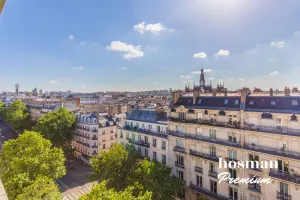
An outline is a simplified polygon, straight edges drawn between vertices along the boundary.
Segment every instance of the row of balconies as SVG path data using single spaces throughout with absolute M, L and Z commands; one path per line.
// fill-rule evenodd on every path
M 90 140 L 97 140 L 97 136 L 94 135 L 91 137 L 88 135 L 81 133 L 76 133 L 76 131 L 73 135 L 84 138 Z
M 171 135 L 188 139 L 192 139 L 207 142 L 217 144 L 233 147 L 237 148 L 241 148 L 241 144 L 234 141 L 227 140 L 216 138 L 201 135 L 197 135 L 186 133 L 184 133 L 176 131 L 168 131 L 169 135 Z
M 283 148 L 274 148 L 262 146 L 254 144 L 249 144 L 247 143 L 243 144 L 243 145 L 234 141 L 227 140 L 216 138 L 206 136 L 189 134 L 190 133 L 184 133 L 176 131 L 169 131 L 169 135 L 171 135 L 188 139 L 192 139 L 210 143 L 228 146 L 238 148 L 244 148 L 248 150 L 264 153 L 279 156 L 295 159 L 300 159 L 300 152 L 290 151 L 287 150 Z M 181 151 L 185 151 L 183 150 L 181 149 Z
M 215 120 L 211 119 L 212 120 L 196 119 L 183 119 L 175 118 L 171 117 L 170 120 L 171 121 L 183 123 L 188 123 L 206 125 L 220 127 L 233 128 L 246 130 L 250 130 L 263 132 L 281 134 L 296 136 L 300 136 L 300 129 L 289 128 L 285 127 L 277 126 L 279 127 L 274 127 L 258 125 L 244 124 L 246 125 L 242 128 L 239 121 L 227 122 L 219 122 Z
M 149 148 L 150 147 L 150 143 L 146 142 L 142 141 L 144 140 L 136 141 L 129 138 L 128 139 L 129 143 L 135 144 L 141 146 L 143 146 Z
M 91 132 L 98 132 L 98 130 L 96 129 L 91 129 L 83 127 L 77 126 L 77 129 L 86 131 Z
M 94 144 L 92 145 L 91 145 L 88 143 L 87 143 L 80 141 L 76 141 L 77 143 L 89 148 L 98 148 L 98 146 Z
M 150 131 L 152 130 L 143 129 L 135 127 L 131 127 L 127 125 L 125 127 L 121 128 L 120 129 L 133 131 L 138 133 L 145 134 L 152 136 L 154 136 L 164 138 L 166 139 L 168 136 L 167 134 L 158 132 Z

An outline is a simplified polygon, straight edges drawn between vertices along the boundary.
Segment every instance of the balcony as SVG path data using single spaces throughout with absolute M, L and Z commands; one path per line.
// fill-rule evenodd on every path
M 202 158 L 208 160 L 215 162 L 219 162 L 219 158 L 217 156 L 204 153 L 193 150 L 190 150 L 190 155 L 191 155 Z
M 291 182 L 298 184 L 300 184 L 300 176 L 296 174 L 293 174 L 289 172 L 282 172 L 275 169 L 270 169 L 270 171 L 269 176 L 279 179 Z
M 184 169 L 184 164 L 177 161 L 175 161 L 175 165 L 176 167 L 180 167 L 180 168 Z
M 204 194 L 206 196 L 210 197 L 214 199 L 221 200 L 228 200 L 230 199 L 226 197 L 213 192 L 209 190 L 203 188 L 192 183 L 190 183 L 190 188 L 195 191 L 199 193 Z
M 98 137 L 94 136 L 93 135 L 92 140 L 97 140 L 97 138 Z
M 201 167 L 195 166 L 195 172 L 202 173 L 203 173 L 203 168 Z
M 226 140 L 217 138 L 214 138 L 206 136 L 192 134 L 179 132 L 177 131 L 169 131 L 168 134 L 174 136 L 189 139 L 197 140 L 205 142 L 217 144 L 227 146 L 238 148 L 241 148 L 241 146 L 240 144 L 233 141 Z
M 300 129 L 295 129 L 284 127 L 279 127 L 281 126 L 275 127 L 264 126 L 258 125 L 254 125 L 246 124 L 244 128 L 244 129 L 248 130 L 264 132 L 278 134 L 288 135 L 295 136 L 300 136 Z
M 295 159 L 300 159 L 300 152 L 289 151 L 282 149 L 267 147 L 254 144 L 251 144 L 245 143 L 244 148 L 248 150 L 255 151 L 268 154 L 279 156 Z
M 123 130 L 128 130 L 143 134 L 148 134 L 146 135 L 154 136 L 162 138 L 167 139 L 168 135 L 164 133 L 154 132 L 149 130 L 137 128 L 135 127 L 126 126 L 122 128 L 119 128 Z
M 209 170 L 209 176 L 214 178 L 218 178 L 218 176 L 217 172 Z
M 92 130 L 92 132 L 98 132 L 98 130 Z
M 180 146 L 174 146 L 174 149 L 173 150 L 177 152 L 184 153 L 185 153 L 185 148 Z
M 289 195 L 286 193 L 278 192 L 277 190 L 277 199 L 284 200 L 292 200 L 292 199 L 291 195 Z
M 242 127 L 240 127 L 240 123 L 239 121 L 235 122 L 221 122 L 211 119 L 212 120 L 196 119 L 182 119 L 171 117 L 170 116 L 169 120 L 174 122 L 187 123 L 197 124 L 213 126 L 221 127 L 232 128 L 236 128 L 238 129 Z
M 261 186 L 258 184 L 248 184 L 248 189 L 255 192 L 260 193 L 261 193 Z
M 92 148 L 98 148 L 98 146 L 97 145 L 93 145 Z
M 141 146 L 143 146 L 149 148 L 150 146 L 151 145 L 147 142 L 142 141 L 144 140 L 139 141 L 135 141 L 129 138 L 129 140 L 128 138 L 129 143 L 135 144 Z

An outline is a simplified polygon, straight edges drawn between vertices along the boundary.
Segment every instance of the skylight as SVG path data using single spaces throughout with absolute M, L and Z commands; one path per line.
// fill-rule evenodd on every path
M 224 104 L 228 104 L 228 99 L 225 99 L 224 102 Z

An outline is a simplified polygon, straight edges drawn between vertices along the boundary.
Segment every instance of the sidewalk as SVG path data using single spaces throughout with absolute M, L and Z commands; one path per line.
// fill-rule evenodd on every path
M 4 187 L 0 179 L 0 200 L 8 200 Z

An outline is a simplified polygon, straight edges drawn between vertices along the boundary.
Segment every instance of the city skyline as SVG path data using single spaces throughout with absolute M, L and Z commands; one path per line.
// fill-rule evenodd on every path
M 225 83 L 225 87 L 231 90 L 239 89 L 244 86 L 252 88 L 257 87 L 267 90 L 271 88 L 283 90 L 285 86 L 291 87 L 300 86 L 297 75 L 300 71 L 300 58 L 296 55 L 300 47 L 300 27 L 296 20 L 300 9 L 300 2 L 295 1 L 283 2 L 236 1 L 232 0 L 224 1 L 176 1 L 147 1 L 143 3 L 133 0 L 125 3 L 117 1 L 105 2 L 91 1 L 74 4 L 70 1 L 59 2 L 59 7 L 56 1 L 42 3 L 33 0 L 34 5 L 19 1 L 10 1 L 6 3 L 0 19 L 1 71 L 5 76 L 1 78 L 0 91 L 14 91 L 14 83 L 20 83 L 20 91 L 26 90 L 31 91 L 35 87 L 44 91 L 65 91 L 70 90 L 76 92 L 119 91 L 134 91 L 168 89 L 183 89 L 188 83 L 191 87 L 194 82 L 198 83 L 200 70 L 203 66 L 207 83 L 212 82 L 214 87 L 220 81 Z

